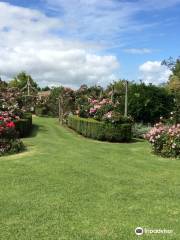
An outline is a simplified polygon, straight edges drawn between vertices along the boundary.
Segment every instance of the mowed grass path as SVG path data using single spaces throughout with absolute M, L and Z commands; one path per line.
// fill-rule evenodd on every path
M 61 127 L 56 119 L 35 117 L 37 136 L 35 130 L 33 136 L 24 140 L 28 148 L 26 152 L 20 154 L 0 158 L 0 240 L 30 240 L 34 239 L 71 240 L 104 240 L 163 239 L 180 239 L 180 161 L 160 158 L 151 154 L 149 144 L 145 142 L 138 142 L 127 144 L 100 142 L 83 138 L 71 130 Z M 138 226 L 149 228 L 159 228 L 174 229 L 174 235 L 146 235 L 137 238 L 133 230 Z

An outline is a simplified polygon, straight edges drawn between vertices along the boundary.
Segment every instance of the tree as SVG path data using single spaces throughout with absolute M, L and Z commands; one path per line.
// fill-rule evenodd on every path
M 161 65 L 167 66 L 171 71 L 173 71 L 175 67 L 176 63 L 176 60 L 174 58 L 170 57 L 166 60 L 163 60 L 161 63 Z
M 175 104 L 174 105 L 174 110 L 176 115 L 176 119 L 178 123 L 180 120 L 180 57 L 176 60 L 172 60 L 172 58 L 168 58 L 171 60 L 165 60 L 161 63 L 169 67 L 172 72 L 172 73 L 169 78 L 169 80 L 167 86 L 168 90 L 174 95 L 174 100 Z
M 96 99 L 100 97 L 102 97 L 103 93 L 103 88 L 100 86 L 95 86 L 97 85 L 93 86 L 92 86 L 88 88 L 88 96 L 92 98 Z
M 75 91 L 70 88 L 67 88 L 63 87 L 60 92 L 59 99 L 59 118 L 62 123 L 67 120 L 67 115 L 68 117 L 69 113 L 74 113 L 75 109 Z
M 26 85 L 28 80 L 29 80 L 31 85 L 34 89 L 38 90 L 41 88 L 39 88 L 37 83 L 34 81 L 30 75 L 26 74 L 26 72 L 23 72 L 19 73 L 16 77 L 15 75 L 14 79 L 9 82 L 9 87 L 16 87 L 20 89 L 24 88 Z
M 55 117 L 58 117 L 58 100 L 61 90 L 62 92 L 62 87 L 54 87 L 51 89 L 50 96 L 49 94 L 48 98 L 39 99 L 36 106 L 35 111 L 37 115 L 47 115 Z
M 111 98 L 114 103 L 118 102 L 121 103 L 117 106 L 119 106 L 119 112 L 122 114 L 124 114 L 125 102 L 125 80 L 123 79 L 119 79 L 121 80 L 115 81 L 109 85 L 107 87 L 106 91 L 105 91 L 109 98 L 110 96 Z
M 168 60 L 164 60 L 162 61 L 162 65 L 164 65 L 168 67 L 172 72 L 172 73 L 169 78 L 168 85 L 169 90 L 174 93 L 179 92 L 180 92 L 180 57 L 176 60 L 174 60 L 171 56 Z
M 150 123 L 154 123 L 158 121 L 161 116 L 165 117 L 169 116 L 170 113 L 173 109 L 174 103 L 173 98 L 173 94 L 169 93 L 167 89 L 163 87 L 151 85 L 146 85 L 143 83 L 138 84 L 134 83 L 129 84 L 128 105 L 128 111 L 131 116 L 138 122 Z
M 159 120 L 161 116 L 167 117 L 173 109 L 173 95 L 163 86 L 146 85 L 141 81 L 140 83 L 128 82 L 128 115 L 132 116 L 136 122 L 153 123 Z M 112 95 L 113 90 L 113 101 L 114 103 L 118 102 L 118 110 L 123 116 L 125 107 L 125 80 L 120 80 L 114 82 L 107 87 L 106 92 L 108 96 Z
M 48 86 L 44 87 L 40 90 L 45 91 L 50 91 L 52 89 Z

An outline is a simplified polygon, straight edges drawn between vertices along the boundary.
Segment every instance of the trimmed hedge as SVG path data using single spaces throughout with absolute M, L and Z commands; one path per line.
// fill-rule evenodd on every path
M 99 140 L 104 140 L 114 142 L 128 142 L 131 140 L 132 136 L 132 126 L 130 123 L 118 124 L 114 124 L 97 121 L 93 119 L 83 118 L 82 118 L 75 116 L 69 116 L 68 119 L 68 126 L 79 133 L 80 134 L 86 137 L 87 137 Z
M 24 137 L 28 136 L 32 128 L 32 114 L 28 113 L 25 113 L 23 117 L 24 118 L 16 121 L 14 121 L 16 130 L 19 134 L 19 137 Z

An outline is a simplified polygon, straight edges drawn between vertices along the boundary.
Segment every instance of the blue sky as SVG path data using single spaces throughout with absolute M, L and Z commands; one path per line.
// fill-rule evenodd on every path
M 159 63 L 170 56 L 177 58 L 180 54 L 180 30 L 179 26 L 180 18 L 180 0 L 154 0 L 150 1 L 144 0 L 133 1 L 119 0 L 71 0 L 67 1 L 63 0 L 43 0 L 37 1 L 33 0 L 29 1 L 21 0 L 10 0 L 8 1 L 0 1 L 0 9 L 8 12 L 0 17 L 1 22 L 0 31 L 4 38 L 0 40 L 5 47 L 0 51 L 6 59 L 8 64 L 0 63 L 0 73 L 4 78 L 8 79 L 17 73 L 14 65 L 11 69 L 7 69 L 21 57 L 21 64 L 16 64 L 17 70 L 25 70 L 29 72 L 38 80 L 41 85 L 51 85 L 64 84 L 69 86 L 76 87 L 84 82 L 88 84 L 99 84 L 106 85 L 110 82 L 119 78 L 123 78 L 136 81 L 141 78 L 147 83 L 151 82 L 156 84 L 167 81 L 170 72 Z M 23 26 L 23 22 L 28 26 Z M 27 55 L 23 54 L 23 51 L 27 53 Z M 9 39 L 5 45 L 6 39 Z M 9 49 L 13 51 L 12 55 Z

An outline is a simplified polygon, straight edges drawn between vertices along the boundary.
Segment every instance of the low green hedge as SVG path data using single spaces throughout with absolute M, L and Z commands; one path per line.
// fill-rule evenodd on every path
M 24 118 L 16 121 L 15 120 L 15 125 L 16 129 L 19 134 L 19 137 L 24 137 L 28 136 L 32 128 L 32 114 L 29 113 L 25 113 L 23 117 Z
M 103 140 L 115 142 L 128 142 L 131 140 L 132 136 L 132 125 L 129 123 L 118 124 L 114 124 L 97 121 L 93 119 L 82 118 L 75 116 L 69 116 L 68 119 L 68 126 L 76 131 L 83 136 L 99 140 Z

